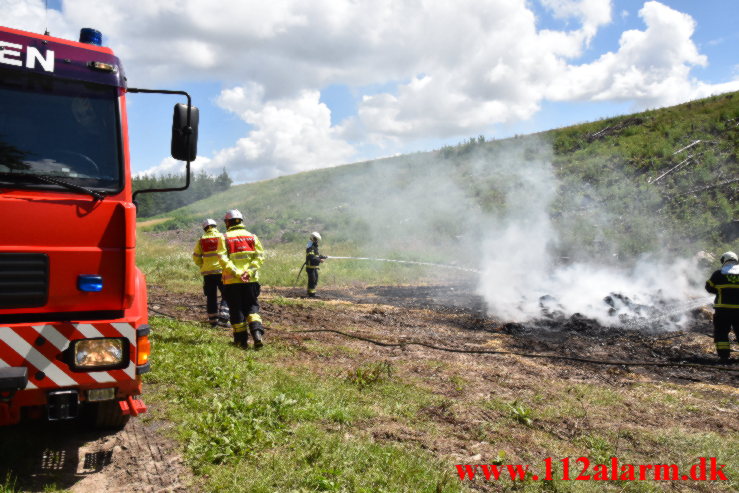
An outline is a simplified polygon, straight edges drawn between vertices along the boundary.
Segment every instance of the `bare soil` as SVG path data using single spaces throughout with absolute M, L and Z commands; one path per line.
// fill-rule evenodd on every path
M 11 477 L 11 484 L 19 491 L 48 491 L 50 487 L 79 493 L 120 492 L 180 492 L 191 491 L 195 483 L 189 470 L 182 461 L 177 444 L 162 432 L 163 423 L 138 418 L 130 420 L 123 430 L 117 432 L 93 430 L 82 422 L 30 422 L 3 428 L 0 446 L 0 479 Z

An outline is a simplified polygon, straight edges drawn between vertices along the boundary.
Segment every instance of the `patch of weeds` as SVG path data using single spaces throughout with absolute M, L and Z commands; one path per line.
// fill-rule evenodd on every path
M 362 390 L 370 386 L 387 381 L 393 376 L 394 369 L 391 363 L 387 361 L 369 363 L 362 365 L 348 372 L 346 378 L 348 382 L 358 387 Z
M 586 446 L 590 451 L 589 458 L 593 463 L 604 464 L 608 463 L 612 457 L 616 455 L 614 448 L 608 440 L 601 436 L 591 433 L 587 433 L 576 439 L 575 442 Z
M 248 395 L 245 399 L 233 399 L 222 396 L 218 399 L 211 402 L 211 412 L 198 415 L 189 424 L 187 454 L 199 463 L 207 463 L 218 464 L 232 461 L 248 455 L 254 451 L 257 446 L 264 446 L 275 442 L 275 433 L 284 428 L 287 421 L 287 411 L 298 401 L 288 398 L 282 393 L 270 399 L 258 399 Z
M 491 461 L 490 460 L 490 464 L 497 465 L 502 465 L 505 463 L 507 455 L 505 451 L 499 451 L 495 458 Z
M 452 375 L 449 380 L 452 384 L 457 392 L 461 392 L 466 387 L 467 383 L 465 379 L 458 375 Z
M 303 306 L 306 304 L 301 300 L 292 298 L 288 298 L 281 296 L 273 296 L 267 300 L 268 303 L 279 306 Z
M 511 418 L 517 422 L 529 427 L 533 425 L 533 418 L 532 416 L 533 412 L 531 408 L 527 407 L 524 403 L 514 400 L 514 402 L 508 404 L 508 408 Z
M 463 484 L 448 474 L 446 465 L 427 452 L 395 444 L 378 443 L 364 439 L 335 434 L 313 425 L 304 425 L 296 428 L 289 440 L 263 453 L 254 460 L 245 459 L 226 468 L 212 468 L 208 486 L 210 491 L 239 492 L 307 491 L 376 492 L 464 492 Z
M 16 478 L 14 478 L 10 472 L 7 472 L 4 481 L 0 485 L 0 493 L 13 493 L 17 491 L 16 486 Z

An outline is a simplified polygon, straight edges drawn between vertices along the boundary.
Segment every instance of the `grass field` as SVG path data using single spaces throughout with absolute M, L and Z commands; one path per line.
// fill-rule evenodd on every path
M 206 491 L 288 491 L 427 492 L 480 490 L 584 492 L 606 491 L 653 492 L 677 489 L 681 491 L 735 491 L 739 486 L 739 434 L 732 420 L 739 410 L 739 393 L 733 384 L 702 382 L 677 384 L 658 376 L 602 368 L 568 369 L 537 360 L 453 357 L 437 352 L 407 352 L 373 347 L 356 341 L 298 334 L 302 329 L 327 327 L 370 335 L 381 340 L 391 336 L 385 321 L 402 316 L 401 327 L 460 332 L 456 316 L 378 306 L 263 295 L 268 345 L 261 351 L 243 351 L 230 345 L 230 332 L 159 316 L 151 319 L 154 370 L 145 377 L 146 398 L 153 408 L 147 419 L 163 419 L 174 424 L 173 432 L 194 475 L 194 488 Z M 182 304 L 170 308 L 187 320 L 198 319 L 200 278 L 190 259 L 190 245 L 181 234 L 176 241 L 160 233 L 140 234 L 139 264 L 151 283 L 175 293 L 169 298 Z M 673 464 L 686 471 L 702 457 L 718 457 L 727 467 L 729 481 L 535 481 L 547 456 L 553 459 L 555 475 L 562 474 L 562 460 L 569 457 L 572 477 L 579 473 L 581 456 L 596 464 L 609 464 L 612 456 L 623 464 Z M 421 267 L 377 269 L 372 265 L 346 263 L 344 270 L 330 263 L 323 283 L 334 289 L 354 285 L 429 282 L 429 272 Z M 291 286 L 301 262 L 300 245 L 278 244 L 270 249 L 263 273 L 263 286 Z M 519 480 L 460 480 L 455 464 L 531 464 L 532 470 Z M 497 330 L 489 335 L 488 347 L 502 348 L 516 340 Z

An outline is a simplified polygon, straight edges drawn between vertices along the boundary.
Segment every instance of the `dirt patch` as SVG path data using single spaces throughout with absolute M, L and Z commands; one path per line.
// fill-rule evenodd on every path
M 23 491 L 47 491 L 49 487 L 68 490 L 76 493 L 123 492 L 187 492 L 197 490 L 192 474 L 184 464 L 178 452 L 178 445 L 163 434 L 161 422 L 147 422 L 141 418 L 130 420 L 123 430 L 116 432 L 93 431 L 82 422 L 30 423 L 3 428 L 3 434 L 0 453 L 0 475 L 3 479 L 10 477 L 16 489 Z

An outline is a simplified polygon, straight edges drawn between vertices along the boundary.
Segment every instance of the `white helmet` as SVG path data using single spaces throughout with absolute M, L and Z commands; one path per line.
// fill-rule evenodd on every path
M 217 224 L 215 220 L 211 218 L 208 218 L 202 222 L 202 228 L 205 229 L 206 229 L 212 226 L 217 226 Z
M 722 266 L 723 265 L 730 261 L 734 261 L 735 262 L 739 261 L 739 259 L 736 253 L 729 251 L 730 252 L 726 252 L 721 256 L 720 261 Z
M 243 216 L 241 212 L 240 211 L 236 209 L 232 209 L 232 210 L 227 211 L 224 217 L 224 221 L 227 221 L 235 219 L 239 219 L 243 220 Z
M 311 241 L 312 240 L 316 240 L 320 241 L 322 240 L 321 235 L 317 232 L 312 232 L 310 236 Z

